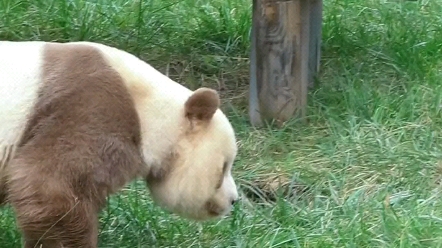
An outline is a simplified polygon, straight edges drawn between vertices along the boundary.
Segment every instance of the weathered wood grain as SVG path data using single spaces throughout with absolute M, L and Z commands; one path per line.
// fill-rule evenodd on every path
M 250 56 L 251 60 L 250 71 L 250 88 L 249 113 L 252 125 L 261 125 L 265 121 L 276 121 L 279 125 L 295 116 L 304 116 L 307 102 L 307 92 L 309 77 L 308 71 L 309 65 L 310 13 L 310 5 L 309 0 L 253 0 L 252 31 L 252 44 Z

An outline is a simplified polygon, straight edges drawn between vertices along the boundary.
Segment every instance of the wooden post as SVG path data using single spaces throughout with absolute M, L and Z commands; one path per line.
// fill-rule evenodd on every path
M 319 71 L 320 67 L 321 50 L 322 32 L 322 20 L 323 4 L 323 0 L 310 0 L 310 35 L 309 46 L 310 50 L 309 55 L 309 88 L 314 87 L 314 79 Z
M 310 0 L 253 0 L 252 33 L 250 60 L 250 77 L 249 114 L 252 125 L 260 126 L 263 122 L 275 120 L 277 124 L 281 124 L 294 116 L 304 117 L 307 100 L 307 90 L 309 83 L 309 58 L 310 51 L 309 47 L 310 33 Z

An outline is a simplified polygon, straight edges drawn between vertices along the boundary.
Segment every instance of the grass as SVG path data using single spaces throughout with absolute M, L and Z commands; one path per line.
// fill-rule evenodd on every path
M 2 0 L 0 4 L 0 39 L 15 40 L 91 40 L 113 45 L 138 55 L 173 78 L 191 88 L 210 86 L 221 90 L 225 109 L 237 132 L 240 151 L 234 170 L 243 197 L 229 218 L 200 225 L 169 215 L 152 203 L 143 184 L 139 182 L 132 183 L 119 194 L 111 197 L 108 206 L 101 215 L 100 247 L 432 247 L 442 247 L 442 205 L 440 200 L 442 176 L 442 22 L 442 1 L 368 0 L 324 0 L 323 44 L 322 68 L 317 86 L 309 92 L 308 123 L 293 121 L 280 128 L 252 128 L 248 123 L 247 108 L 248 59 L 251 6 L 250 0 L 181 0 L 109 1 L 99 0 L 41 1 Z M 12 211 L 8 206 L 0 210 L 0 242 L 3 247 L 19 247 L 21 242 Z

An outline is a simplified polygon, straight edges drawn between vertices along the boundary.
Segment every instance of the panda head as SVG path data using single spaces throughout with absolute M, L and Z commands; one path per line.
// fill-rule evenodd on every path
M 145 178 L 153 199 L 162 207 L 183 217 L 200 221 L 224 216 L 230 212 L 238 197 L 237 189 L 231 173 L 232 166 L 237 152 L 236 140 L 232 126 L 224 114 L 219 110 L 220 100 L 216 91 L 205 88 L 200 88 L 192 93 L 179 107 L 180 119 L 172 149 L 171 156 L 162 162 L 161 167 L 163 171 L 159 173 L 152 172 Z

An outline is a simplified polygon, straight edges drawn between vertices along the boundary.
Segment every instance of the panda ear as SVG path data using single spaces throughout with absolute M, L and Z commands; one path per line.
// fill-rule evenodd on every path
M 196 90 L 188 99 L 185 103 L 185 115 L 189 120 L 194 121 L 210 121 L 216 111 L 220 105 L 220 99 L 218 93 L 214 90 L 207 88 L 202 87 Z

